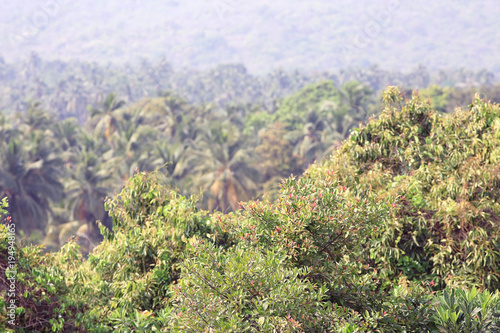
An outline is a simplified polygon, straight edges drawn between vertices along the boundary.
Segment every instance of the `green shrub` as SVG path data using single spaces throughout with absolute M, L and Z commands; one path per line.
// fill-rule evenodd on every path
M 13 251 L 7 250 L 10 233 L 5 225 L 0 225 L 0 272 L 1 276 L 0 301 L 0 330 L 5 331 L 26 332 L 77 332 L 82 331 L 80 320 L 86 308 L 86 304 L 80 298 L 74 298 L 72 294 L 79 294 L 82 290 L 73 282 L 78 280 L 78 274 L 75 275 L 75 268 L 79 266 L 81 259 L 81 255 L 77 246 L 71 242 L 62 247 L 58 253 L 44 254 L 41 246 L 33 246 L 21 247 L 15 244 Z M 16 313 L 14 326 L 8 322 L 11 318 L 7 317 L 7 300 L 15 299 Z M 15 276 L 15 297 L 11 298 L 8 292 L 8 284 L 6 278 Z M 10 268 L 8 256 L 16 257 L 14 269 Z
M 375 234 L 382 223 L 387 217 L 389 204 L 374 197 L 367 195 L 360 198 L 355 198 L 349 194 L 348 189 L 341 186 L 332 178 L 322 179 L 313 179 L 307 176 L 297 180 L 292 177 L 282 182 L 278 200 L 271 203 L 257 201 L 242 204 L 243 211 L 225 216 L 219 216 L 215 219 L 221 229 L 229 234 L 229 239 L 235 242 L 246 242 L 262 248 L 277 247 L 284 251 L 291 262 L 298 267 L 308 267 L 314 269 L 314 274 L 324 272 L 332 269 L 344 254 L 361 249 L 371 236 Z
M 225 250 L 216 247 L 210 243 L 193 241 L 192 256 L 183 262 L 180 283 L 172 288 L 175 293 L 175 315 L 172 323 L 174 332 L 198 332 L 202 331 L 221 332 L 294 332 L 298 331 L 313 332 L 323 332 L 332 322 L 332 316 L 324 309 L 329 305 L 324 302 L 326 296 L 326 288 L 314 285 L 306 277 L 308 273 L 307 268 L 291 268 L 287 263 L 286 256 L 274 250 L 263 251 L 240 244 L 233 248 Z
M 389 87 L 384 94 L 385 107 L 379 119 L 370 121 L 365 127 L 355 130 L 348 141 L 324 164 L 312 166 L 307 172 L 312 179 L 326 179 L 332 173 L 341 186 L 346 186 L 357 195 L 369 192 L 382 198 L 399 197 L 392 210 L 392 218 L 384 222 L 377 237 L 371 242 L 371 258 L 394 279 L 401 273 L 412 279 L 427 280 L 437 278 L 438 285 L 488 287 L 491 291 L 500 287 L 500 230 L 498 226 L 500 209 L 500 107 L 476 97 L 468 110 L 461 110 L 441 117 L 417 94 L 413 94 L 412 99 L 404 102 L 397 88 Z
M 463 333 L 496 332 L 500 331 L 500 295 L 498 292 L 492 293 L 486 290 L 482 292 L 478 291 L 475 287 L 469 290 L 453 289 L 445 289 L 438 298 L 434 319 L 440 332 L 447 333 Z
M 0 203 L 0 217 L 2 218 L 8 214 L 6 208 L 8 208 L 8 204 L 7 197 L 4 197 Z
M 82 260 L 75 242 L 70 242 L 57 253 L 44 255 L 39 247 L 15 247 L 19 257 L 16 267 L 22 299 L 18 306 L 19 330 L 113 332 L 151 331 L 174 332 L 259 332 L 491 332 L 498 331 L 499 294 L 490 292 L 500 284 L 498 217 L 500 213 L 500 107 L 476 98 L 468 111 L 462 111 L 440 118 L 416 93 L 410 101 L 404 101 L 396 88 L 389 88 L 384 95 L 386 106 L 381 118 L 356 131 L 326 163 L 310 167 L 300 179 L 290 178 L 283 181 L 276 201 L 242 203 L 240 211 L 225 215 L 220 213 L 209 214 L 196 208 L 196 198 L 185 198 L 159 180 L 158 174 L 137 173 L 114 200 L 108 200 L 106 206 L 113 221 L 113 232 L 101 226 L 104 241 L 90 254 L 88 260 Z M 6 272 L 8 231 L 0 226 L 2 279 Z M 5 301 L 1 301 L 0 319 L 6 319 Z M 465 285 L 470 289 L 465 291 L 455 287 Z M 0 293 L 5 296 L 5 281 Z
M 105 239 L 90 255 L 82 269 L 89 278 L 86 284 L 93 289 L 86 298 L 92 309 L 87 314 L 87 324 L 90 330 L 98 331 L 97 326 L 104 330 L 128 330 L 137 329 L 136 324 L 148 330 L 154 327 L 161 327 L 163 318 L 160 314 L 169 305 L 170 285 L 179 279 L 179 264 L 183 261 L 187 240 L 196 235 L 203 237 L 211 230 L 207 223 L 206 212 L 197 209 L 193 198 L 189 199 L 181 196 L 173 189 L 161 183 L 157 173 L 139 173 L 132 177 L 122 191 L 115 199 L 107 201 L 106 206 L 113 221 L 113 232 L 101 226 L 101 230 Z
M 430 300 L 427 289 L 419 288 L 408 282 L 404 291 L 394 291 L 383 270 L 377 270 L 370 266 L 371 261 L 363 254 L 369 247 L 370 240 L 377 236 L 377 229 L 387 221 L 397 205 L 394 198 L 387 200 L 380 200 L 367 193 L 360 198 L 355 197 L 350 189 L 339 185 L 332 173 L 318 180 L 306 175 L 298 180 L 291 178 L 283 181 L 281 187 L 278 199 L 273 203 L 252 202 L 242 205 L 243 211 L 227 215 L 215 215 L 213 219 L 220 226 L 220 231 L 228 234 L 228 244 L 234 244 L 259 251 L 259 249 L 273 249 L 283 255 L 286 260 L 283 264 L 306 270 L 305 276 L 319 287 L 325 289 L 324 306 L 330 310 L 322 313 L 325 318 L 337 318 L 334 331 L 355 329 L 367 332 L 397 332 L 411 327 L 418 331 L 424 331 L 431 326 L 429 310 Z M 206 277 L 207 285 L 212 282 Z M 219 269 L 222 273 L 230 270 Z M 199 292 L 200 296 L 206 294 Z

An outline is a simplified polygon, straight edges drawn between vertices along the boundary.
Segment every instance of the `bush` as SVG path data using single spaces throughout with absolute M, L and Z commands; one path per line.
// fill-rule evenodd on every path
M 87 315 L 87 325 L 92 332 L 99 328 L 105 330 L 117 329 L 125 331 L 135 329 L 138 322 L 144 328 L 161 327 L 165 314 L 163 310 L 169 307 L 170 285 L 177 282 L 180 272 L 179 266 L 184 258 L 187 240 L 196 235 L 205 237 L 211 229 L 207 223 L 206 212 L 197 209 L 193 198 L 189 199 L 181 196 L 173 189 L 166 185 L 162 185 L 157 173 L 137 173 L 115 199 L 107 201 L 106 206 L 113 221 L 113 233 L 101 225 L 101 230 L 105 239 L 89 256 L 88 260 L 81 270 L 89 277 L 87 284 L 92 290 L 86 298 L 92 309 Z
M 377 231 L 383 221 L 388 216 L 389 204 L 369 195 L 358 198 L 352 197 L 346 188 L 341 186 L 331 177 L 324 179 L 313 179 L 307 176 L 297 180 L 292 177 L 282 182 L 278 199 L 273 203 L 264 203 L 259 201 L 242 204 L 243 210 L 238 213 L 215 218 L 216 222 L 222 230 L 229 234 L 229 239 L 235 242 L 246 242 L 262 248 L 278 247 L 283 250 L 289 260 L 297 267 L 310 267 L 315 275 L 332 269 L 344 254 L 359 250 Z
M 500 331 L 500 296 L 499 292 L 491 293 L 488 291 L 479 292 L 475 287 L 469 290 L 453 289 L 445 289 L 439 297 L 434 317 L 440 332 L 451 333 L 463 333 L 496 332 Z
M 75 272 L 75 268 L 79 266 L 81 259 L 81 254 L 73 242 L 66 244 L 59 252 L 51 254 L 43 254 L 43 249 L 39 246 L 20 247 L 14 243 L 14 249 L 7 249 L 11 235 L 5 225 L 0 225 L 0 330 L 5 331 L 28 332 L 79 332 L 83 331 L 79 320 L 86 309 L 86 304 L 79 298 L 74 298 L 72 294 L 78 294 L 82 291 L 74 281 L 79 279 Z M 14 325 L 8 322 L 11 318 L 7 316 L 7 300 L 15 299 L 15 309 L 16 317 Z M 15 297 L 10 297 L 9 287 L 11 283 L 6 279 L 15 276 Z M 13 270 L 10 266 L 8 256 L 12 255 L 16 258 Z
M 313 285 L 306 277 L 308 273 L 307 268 L 292 268 L 287 264 L 286 257 L 281 253 L 270 250 L 261 251 L 255 248 L 249 248 L 242 244 L 227 250 L 220 249 L 210 243 L 193 241 L 192 257 L 183 261 L 181 279 L 179 284 L 173 287 L 175 294 L 175 313 L 172 324 L 174 332 L 198 332 L 208 330 L 212 332 L 291 332 L 299 331 L 312 332 L 323 332 L 332 322 L 331 314 L 325 311 L 326 288 Z
M 498 224 L 500 192 L 500 107 L 476 98 L 469 110 L 440 118 L 417 94 L 409 101 L 403 101 L 397 89 L 391 87 L 385 94 L 386 107 L 382 116 L 354 132 L 350 140 L 325 163 L 311 167 L 300 179 L 290 178 L 283 181 L 277 199 L 272 202 L 255 201 L 242 204 L 242 210 L 226 215 L 219 213 L 209 214 L 196 208 L 196 198 L 185 198 L 159 180 L 158 174 L 137 173 L 119 195 L 105 204 L 113 221 L 113 232 L 101 226 L 104 241 L 83 262 L 75 242 L 68 243 L 59 253 L 42 255 L 40 247 L 14 247 L 19 254 L 16 268 L 23 297 L 19 304 L 19 330 L 108 332 L 153 331 L 174 332 L 225 331 L 329 332 L 498 332 L 499 294 L 490 292 L 499 284 L 499 234 Z M 7 230 L 3 225 L 0 229 L 2 277 L 7 269 Z M 3 279 L 1 293 L 5 297 L 6 284 Z M 0 316 L 6 318 L 4 300 Z M 459 285 L 467 285 L 470 289 L 462 291 Z
M 384 223 L 371 244 L 371 258 L 394 279 L 402 273 L 415 280 L 428 280 L 437 276 L 438 285 L 486 287 L 492 290 L 500 287 L 500 249 L 498 224 L 500 212 L 500 113 L 500 107 L 476 97 L 468 110 L 459 110 L 453 114 L 440 116 L 417 94 L 413 94 L 412 99 L 404 102 L 397 88 L 389 87 L 384 94 L 385 107 L 379 119 L 370 121 L 365 127 L 355 130 L 348 141 L 324 164 L 311 167 L 307 172 L 314 179 L 326 179 L 333 173 L 341 186 L 345 186 L 357 195 L 367 193 L 384 198 L 398 197 L 402 199 L 397 201 L 391 218 Z

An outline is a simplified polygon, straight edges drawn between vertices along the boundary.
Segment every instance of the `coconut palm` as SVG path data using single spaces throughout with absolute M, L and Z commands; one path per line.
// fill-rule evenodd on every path
M 89 224 L 89 230 L 96 231 L 94 223 L 98 220 L 104 221 L 108 218 L 104 207 L 104 202 L 106 197 L 111 195 L 120 182 L 119 176 L 110 169 L 114 166 L 115 161 L 112 156 L 112 150 L 101 156 L 85 149 L 74 152 L 74 163 L 69 172 L 71 175 L 71 179 L 65 183 L 67 208 L 71 210 L 71 220 L 74 220 Z
M 89 106 L 90 116 L 90 123 L 93 128 L 95 133 L 99 135 L 103 134 L 105 138 L 109 141 L 112 134 L 117 128 L 119 124 L 118 115 L 117 111 L 121 109 L 125 104 L 125 102 L 117 98 L 116 94 L 110 92 L 106 97 L 102 103 L 96 107 Z
M 29 235 L 33 229 L 44 230 L 51 210 L 50 203 L 62 200 L 63 196 L 63 187 L 59 179 L 63 161 L 49 150 L 42 146 L 40 141 L 29 143 L 36 147 L 31 150 L 29 145 L 25 144 L 18 138 L 11 137 L 7 142 L 0 142 L 0 154 L 1 158 L 0 165 L 0 197 L 8 196 L 10 204 L 10 212 L 14 221 L 18 225 L 19 230 L 23 230 Z
M 217 124 L 206 132 L 204 137 L 196 141 L 191 149 L 187 150 L 183 164 L 190 166 L 192 175 L 191 182 L 191 188 L 195 191 L 200 188 L 208 195 L 208 209 L 213 210 L 217 209 L 225 212 L 238 209 L 240 201 L 246 201 L 251 199 L 258 189 L 259 172 L 248 164 L 252 150 L 244 147 L 243 143 L 237 136 L 237 132 L 231 132 L 231 128 L 226 125 Z
M 185 126 L 184 119 L 186 115 L 194 114 L 194 107 L 190 106 L 181 98 L 173 94 L 166 92 L 160 97 L 156 98 L 147 99 L 135 106 L 135 110 L 131 114 L 135 117 L 141 119 L 141 123 L 143 123 L 154 127 L 164 135 L 171 142 L 178 140 L 182 135 Z
M 173 144 L 163 141 L 156 143 L 154 147 L 155 149 L 155 155 L 159 157 L 161 160 L 167 175 L 174 177 L 175 170 L 182 170 L 181 164 L 178 169 L 177 166 L 182 159 L 184 154 L 189 146 L 187 139 L 185 143 L 177 142 Z
M 121 127 L 121 131 L 114 133 L 111 141 L 113 146 L 114 156 L 120 161 L 119 166 L 120 174 L 124 180 L 131 176 L 137 168 L 142 171 L 151 171 L 165 163 L 161 156 L 158 156 L 155 149 L 141 149 L 141 147 L 154 147 L 156 142 L 161 136 L 159 130 L 147 124 L 140 124 L 138 117 L 124 117 Z
M 41 108 L 41 103 L 37 101 L 29 103 L 27 112 L 22 114 L 17 114 L 17 120 L 22 131 L 26 132 L 51 130 L 55 123 L 55 115 L 51 114 Z
M 67 118 L 55 124 L 53 128 L 54 136 L 59 142 L 63 151 L 67 151 L 71 148 L 77 147 L 81 141 L 81 136 L 82 134 L 81 129 L 76 118 Z

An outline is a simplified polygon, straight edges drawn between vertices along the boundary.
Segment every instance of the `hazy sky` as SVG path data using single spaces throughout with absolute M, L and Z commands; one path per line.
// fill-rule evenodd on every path
M 187 0 L 183 1 L 165 0 L 85 0 L 22 0 L 18 1 L 0 0 L 2 7 L 0 13 L 0 55 L 11 62 L 36 50 L 44 58 L 95 60 L 102 62 L 164 57 L 176 66 L 197 67 L 210 67 L 220 63 L 243 63 L 252 71 L 261 72 L 278 67 L 314 69 L 329 69 L 348 66 L 363 66 L 374 62 L 386 68 L 405 69 L 415 67 L 420 63 L 432 68 L 451 67 L 486 68 L 500 73 L 500 44 L 497 37 L 500 31 L 500 4 L 495 0 L 478 1 L 445 0 L 441 1 L 365 0 L 341 0 L 333 1 L 307 0 Z

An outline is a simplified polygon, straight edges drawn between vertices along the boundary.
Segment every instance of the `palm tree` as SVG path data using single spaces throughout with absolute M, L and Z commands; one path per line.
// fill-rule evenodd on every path
M 3 143 L 7 142 L 10 138 L 20 134 L 20 133 L 19 129 L 14 128 L 10 120 L 6 115 L 0 114 L 0 142 L 4 142 Z
M 114 133 L 112 140 L 114 155 L 120 162 L 120 173 L 124 180 L 130 177 L 136 169 L 143 171 L 151 171 L 165 163 L 161 156 L 158 156 L 155 149 L 143 149 L 143 147 L 154 147 L 157 140 L 164 141 L 159 130 L 147 124 L 141 124 L 141 120 L 137 116 L 129 117 L 124 115 L 124 119 L 122 120 L 121 131 Z
M 43 135 L 46 131 L 51 137 L 52 133 L 52 130 L 56 122 L 53 120 L 56 118 L 54 114 L 51 114 L 41 108 L 41 103 L 37 101 L 33 101 L 28 103 L 28 110 L 24 113 L 20 113 L 15 116 L 15 124 L 19 129 L 23 133 L 30 134 L 37 132 Z
M 90 116 L 90 123 L 96 133 L 99 135 L 102 133 L 109 142 L 111 136 L 118 126 L 119 124 L 118 115 L 117 111 L 125 105 L 125 102 L 117 98 L 116 94 L 110 93 L 100 105 L 96 108 L 89 106 Z
M 303 131 L 303 135 L 301 139 L 296 146 L 294 152 L 300 156 L 305 162 L 308 165 L 316 161 L 319 156 L 324 149 L 323 144 L 321 140 L 321 129 L 320 129 L 312 123 L 307 123 L 304 127 Z
M 163 97 L 146 99 L 134 106 L 134 111 L 124 114 L 124 116 L 133 119 L 138 123 L 143 124 L 147 124 L 154 127 L 165 135 L 168 135 L 168 139 L 171 140 L 175 137 L 178 127 L 178 123 L 182 120 L 182 114 L 184 113 L 181 109 L 184 105 L 185 102 L 175 96 L 169 96 Z
M 196 141 L 191 149 L 186 152 L 183 164 L 191 166 L 192 180 L 192 189 L 202 188 L 208 196 L 208 209 L 213 210 L 217 209 L 225 212 L 238 209 L 240 201 L 246 201 L 251 199 L 258 189 L 259 172 L 248 164 L 250 157 L 251 150 L 244 147 L 243 143 L 227 125 L 217 124 L 206 132 L 204 137 Z
M 178 180 L 179 173 L 174 176 L 175 171 L 185 169 L 179 163 L 182 159 L 185 151 L 190 147 L 187 139 L 185 143 L 177 142 L 173 144 L 163 141 L 156 143 L 154 147 L 155 149 L 155 156 L 162 160 L 161 165 L 164 165 L 164 169 L 166 170 L 166 174 L 174 178 L 176 175 Z M 179 167 L 176 166 L 179 164 Z
M 53 129 L 54 135 L 59 142 L 63 151 L 66 151 L 79 145 L 81 141 L 81 129 L 76 118 L 67 118 L 63 120 L 56 123 Z
M 281 179 L 290 177 L 292 175 L 299 175 L 303 173 L 303 163 L 300 157 L 293 153 L 294 147 L 286 137 L 287 132 L 285 126 L 280 123 L 273 123 L 269 128 L 259 134 L 259 144 L 255 148 L 255 152 L 258 157 L 251 164 L 260 171 L 261 175 L 262 191 L 263 196 L 271 200 L 277 198 Z
M 328 123 L 319 117 L 315 111 L 311 111 L 306 118 L 307 123 L 303 127 L 302 131 L 295 131 L 290 134 L 299 134 L 298 140 L 295 141 L 295 147 L 294 152 L 302 158 L 307 165 L 310 164 L 316 160 L 323 150 L 322 133 L 328 126 Z
M 99 156 L 93 152 L 83 149 L 74 152 L 74 168 L 70 170 L 71 178 L 65 185 L 67 202 L 67 206 L 71 211 L 71 220 L 75 220 L 89 225 L 87 230 L 96 232 L 94 223 L 98 220 L 104 222 L 107 218 L 107 214 L 104 208 L 104 202 L 106 197 L 112 194 L 120 182 L 119 177 L 111 170 L 115 161 L 112 156 L 112 150 L 102 156 Z
M 30 145 L 24 144 L 17 138 L 11 138 L 6 142 L 0 142 L 0 154 L 2 158 L 0 162 L 0 197 L 8 196 L 10 204 L 10 212 L 14 221 L 18 226 L 19 230 L 23 230 L 29 235 L 33 229 L 44 230 L 48 220 L 48 216 L 51 211 L 49 202 L 57 202 L 63 199 L 63 187 L 59 179 L 63 161 L 40 143 L 45 138 L 34 138 Z M 28 152 L 37 152 L 34 155 Z
M 334 140 L 342 140 L 348 137 L 350 130 L 355 127 L 358 127 L 361 122 L 367 120 L 371 112 L 372 101 L 370 100 L 371 92 L 370 88 L 354 81 L 344 84 L 340 89 L 341 99 L 338 103 L 327 100 L 321 103 L 320 110 L 321 118 L 324 119 L 327 125 L 325 129 Z M 340 135 L 333 135 L 332 131 Z
M 369 97 L 372 96 L 372 92 L 371 88 L 356 81 L 352 81 L 343 85 L 340 89 L 343 101 L 345 102 L 350 109 L 358 113 L 364 113 L 365 111 L 366 103 L 369 102 Z

